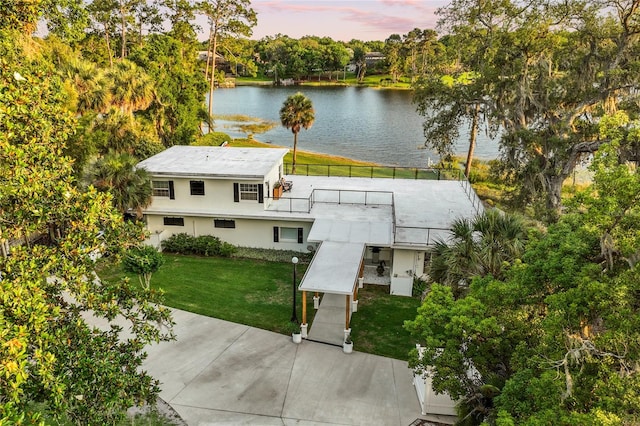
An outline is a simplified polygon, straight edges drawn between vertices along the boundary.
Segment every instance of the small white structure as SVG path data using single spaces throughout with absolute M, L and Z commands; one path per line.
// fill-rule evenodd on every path
M 160 248 L 162 240 L 180 232 L 195 236 L 213 235 L 234 245 L 283 250 L 314 251 L 330 242 L 323 252 L 337 257 L 337 263 L 352 262 L 348 270 L 360 270 L 357 276 L 347 278 L 349 289 L 341 287 L 338 294 L 355 294 L 364 269 L 384 265 L 382 279 L 387 279 L 392 295 L 412 296 L 413 277 L 424 275 L 426 252 L 436 238 L 446 236 L 453 219 L 472 217 L 482 209 L 481 203 L 467 181 L 283 175 L 283 159 L 289 150 L 285 148 L 245 148 L 190 146 L 174 146 L 139 163 L 138 167 L 146 169 L 152 175 L 153 193 L 152 203 L 143 212 L 151 237 L 148 242 Z M 306 274 L 299 288 L 332 291 L 327 268 L 313 268 L 313 263 L 308 269 L 318 271 L 315 275 Z M 284 178 L 294 185 L 283 194 L 277 184 Z M 356 246 L 353 256 L 339 257 L 343 251 Z M 313 281 L 313 285 L 305 287 L 305 280 Z
M 455 410 L 456 402 L 450 398 L 449 394 L 436 394 L 432 387 L 432 382 L 428 372 L 421 373 L 414 370 L 413 381 L 421 407 L 421 415 L 433 415 L 454 416 L 458 415 Z M 415 345 L 419 353 L 422 354 L 422 349 L 419 345 Z

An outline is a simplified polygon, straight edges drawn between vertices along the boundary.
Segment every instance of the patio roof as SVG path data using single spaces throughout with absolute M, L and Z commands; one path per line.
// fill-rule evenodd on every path
M 349 295 L 353 293 L 359 274 L 360 266 L 364 253 L 365 247 L 365 243 L 352 243 L 346 242 L 324 241 L 320 245 L 299 286 L 299 290 L 312 292 L 316 292 Z
M 390 221 L 377 220 L 369 221 L 354 221 L 326 219 L 318 218 L 313 224 L 308 237 L 308 241 L 315 242 L 322 242 L 322 241 L 362 243 L 379 246 L 391 246 L 393 239 L 393 227 Z

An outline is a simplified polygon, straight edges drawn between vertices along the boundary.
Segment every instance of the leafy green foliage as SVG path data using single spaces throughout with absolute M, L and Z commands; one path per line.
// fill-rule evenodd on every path
M 197 53 L 194 45 L 181 42 L 171 36 L 158 34 L 149 36 L 144 45 L 133 50 L 128 58 L 145 69 L 154 80 L 156 98 L 143 115 L 154 123 L 163 144 L 166 148 L 173 145 L 187 145 L 193 142 L 200 131 L 199 127 L 201 122 L 206 119 L 206 112 L 203 106 L 206 82 L 198 66 L 197 59 Z
M 301 328 L 299 323 L 289 321 L 284 323 L 283 327 L 285 331 L 285 333 L 290 334 L 300 334 L 301 332 Z
M 471 0 L 455 0 L 448 7 L 441 10 L 442 22 L 452 32 L 446 38 L 449 60 L 442 63 L 444 71 L 452 71 L 455 82 L 460 72 L 473 72 L 477 78 L 472 85 L 459 84 L 457 93 L 452 93 L 446 84 L 427 75 L 422 96 L 423 112 L 431 115 L 425 123 L 427 130 L 435 135 L 438 142 L 448 146 L 452 144 L 448 123 L 456 123 L 469 112 L 468 103 L 475 102 L 490 131 L 500 131 L 504 176 L 514 187 L 513 200 L 523 206 L 532 207 L 539 218 L 551 222 L 559 217 L 562 201 L 562 185 L 580 161 L 586 159 L 608 140 L 597 135 L 604 116 L 619 110 L 633 111 L 636 95 L 633 88 L 638 85 L 637 24 L 635 3 L 603 2 L 550 2 L 536 1 L 525 4 L 511 1 L 488 1 L 481 3 Z M 427 109 L 435 105 L 437 114 Z
M 34 1 L 19 1 L 3 2 L 3 11 L 0 15 L 0 30 L 12 30 L 16 29 L 20 30 L 26 34 L 29 34 L 36 28 L 37 22 L 41 14 L 43 3 L 46 3 L 42 0 L 38 0 Z
M 496 209 L 492 209 L 479 214 L 470 220 L 462 219 L 455 220 L 452 225 L 450 235 L 447 239 L 438 239 L 430 251 L 431 261 L 429 268 L 429 282 L 445 284 L 452 288 L 456 297 L 464 293 L 474 276 L 484 276 L 489 275 L 500 278 L 508 264 L 519 258 L 523 251 L 526 238 L 524 221 L 520 216 L 513 214 L 505 214 Z
M 171 326 L 170 312 L 161 305 L 160 292 L 134 287 L 128 282 L 102 282 L 93 279 L 95 265 L 91 255 L 97 251 L 107 251 L 117 259 L 127 246 L 137 244 L 144 236 L 142 229 L 132 223 L 125 223 L 119 213 L 112 209 L 110 196 L 93 189 L 81 190 L 74 182 L 70 158 L 63 156 L 66 141 L 75 129 L 75 118 L 66 108 L 65 92 L 62 83 L 50 65 L 43 62 L 36 51 L 26 55 L 19 43 L 29 43 L 16 34 L 1 32 L 0 37 L 0 258 L 0 352 L 2 361 L 0 365 L 0 422 L 20 422 L 32 416 L 31 403 L 43 403 L 55 417 L 65 413 L 77 424 L 113 424 L 121 418 L 128 407 L 144 402 L 153 402 L 158 392 L 157 383 L 139 368 L 144 358 L 143 348 L 147 343 L 172 337 L 168 329 L 161 330 L 157 325 Z M 84 317 L 89 311 L 97 317 L 110 321 L 120 316 L 129 320 L 131 338 L 122 337 L 118 325 L 104 331 L 90 327 Z
M 88 179 L 98 190 L 111 193 L 114 207 L 124 214 L 131 210 L 141 217 L 141 210 L 150 204 L 152 191 L 150 177 L 146 170 L 135 167 L 138 162 L 134 157 L 128 154 L 116 154 L 110 153 L 98 160 L 93 166 Z
M 237 258 L 251 259 L 268 261 L 269 262 L 291 262 L 292 257 L 298 257 L 302 263 L 309 263 L 313 255 L 313 252 L 305 253 L 301 253 L 297 251 L 289 250 L 278 250 L 248 247 L 237 247 L 235 252 L 233 253 L 232 257 Z
M 411 365 L 418 369 L 431 369 L 435 389 L 459 398 L 461 411 L 473 425 L 485 421 L 501 425 L 518 424 L 532 425 L 537 424 L 634 424 L 638 422 L 640 386 L 637 367 L 640 356 L 640 282 L 636 259 L 640 250 L 640 239 L 637 235 L 638 168 L 620 160 L 619 147 L 603 145 L 593 160 L 594 182 L 592 187 L 576 194 L 558 223 L 541 232 L 531 232 L 525 251 L 519 259 L 509 261 L 510 266 L 499 279 L 475 276 L 465 297 L 455 299 L 450 288 L 434 284 L 414 320 L 406 323 L 407 329 L 424 344 L 424 353 L 411 353 Z
M 122 262 L 125 272 L 133 273 L 138 275 L 140 283 L 146 289 L 150 289 L 150 282 L 152 274 L 158 271 L 158 269 L 165 263 L 164 258 L 160 252 L 154 247 L 147 245 L 144 245 L 130 248 L 125 255 Z
M 220 146 L 226 142 L 227 143 L 231 142 L 232 138 L 228 134 L 221 132 L 210 132 L 198 138 L 192 145 L 201 146 Z
M 415 275 L 414 275 L 413 279 L 412 292 L 412 297 L 415 297 L 422 298 L 425 294 L 428 288 L 428 284 L 427 280 L 423 279 L 422 278 Z
M 178 233 L 162 241 L 162 247 L 164 251 L 182 254 L 193 254 L 205 256 L 215 256 L 230 257 L 236 250 L 234 245 L 221 241 L 218 237 L 208 235 L 204 235 L 196 237 L 191 236 L 185 233 Z

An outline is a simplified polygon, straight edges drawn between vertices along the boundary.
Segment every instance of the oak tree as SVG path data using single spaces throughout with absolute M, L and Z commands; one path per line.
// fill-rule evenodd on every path
M 161 293 L 124 281 L 102 281 L 96 278 L 96 253 L 108 253 L 116 259 L 130 246 L 139 244 L 146 234 L 137 224 L 123 221 L 121 214 L 112 208 L 110 196 L 91 188 L 80 189 L 73 177 L 71 160 L 63 154 L 66 140 L 75 131 L 76 119 L 66 108 L 65 86 L 49 64 L 44 63 L 33 50 L 26 52 L 19 47 L 28 42 L 15 33 L 0 32 L 0 200 L 0 360 L 0 422 L 10 423 L 38 417 L 32 411 L 33 403 L 40 403 L 55 416 L 65 415 L 77 424 L 115 424 L 130 406 L 154 401 L 159 391 L 158 382 L 141 369 L 146 344 L 171 337 L 170 330 L 164 327 L 172 324 L 169 310 L 161 305 Z M 111 324 L 108 329 L 95 328 L 86 319 L 92 315 Z

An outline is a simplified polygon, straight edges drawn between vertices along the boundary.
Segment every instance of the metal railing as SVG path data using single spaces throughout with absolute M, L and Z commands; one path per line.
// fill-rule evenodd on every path
M 464 179 L 460 180 L 462 187 L 472 204 L 475 214 L 479 214 L 482 207 L 482 202 L 468 180 Z
M 439 235 L 450 232 L 450 228 L 423 227 L 407 226 L 394 226 L 394 244 L 409 246 L 422 246 L 431 245 L 437 237 L 436 234 Z M 418 236 L 409 240 L 403 240 L 398 238 L 400 230 L 407 230 L 411 231 L 411 236 Z
M 311 209 L 315 203 L 378 205 L 384 205 L 393 206 L 393 193 L 388 191 L 349 190 L 335 189 L 313 189 L 309 197 L 304 198 L 296 197 L 281 197 L 273 204 L 271 210 L 276 211 L 281 211 L 293 213 L 310 213 Z
M 305 198 L 297 197 L 281 197 L 271 203 L 269 210 L 280 212 L 299 213 L 310 213 L 313 202 L 312 198 L 313 196 L 313 191 L 310 196 Z
M 449 228 L 403 226 L 396 225 L 396 217 L 394 197 L 394 193 L 389 191 L 348 190 L 336 189 L 313 189 L 309 197 L 305 198 L 298 198 L 284 197 L 280 198 L 276 211 L 310 213 L 312 207 L 318 203 L 377 205 L 386 205 L 392 207 L 392 220 L 394 244 L 409 246 L 425 246 L 433 244 L 436 235 L 450 232 Z M 302 164 L 297 164 L 296 175 L 319 176 L 378 177 L 416 179 L 458 180 L 471 203 L 475 213 L 479 213 L 482 207 L 482 202 L 473 189 L 469 181 L 465 178 L 461 170 L 453 169 L 426 169 L 391 167 L 365 166 L 342 166 Z M 326 174 L 312 174 L 311 171 L 318 171 L 318 167 L 325 168 Z M 403 230 L 410 231 L 412 238 L 400 237 Z M 290 164 L 286 163 L 284 168 L 286 174 L 290 174 Z M 385 170 L 383 174 L 373 173 L 376 169 Z M 341 170 L 340 174 L 332 174 L 332 171 Z M 407 171 L 411 172 L 411 177 L 407 177 Z M 352 172 L 356 169 L 360 170 L 357 174 Z M 434 177 L 427 177 L 430 172 Z M 363 174 L 362 170 L 369 170 Z
M 314 189 L 312 192 L 312 204 L 317 203 L 348 204 L 375 205 L 384 205 L 393 206 L 393 193 L 389 191 L 350 190 L 336 189 Z
M 462 170 L 450 168 L 419 168 L 388 166 L 335 165 L 329 164 L 296 164 L 296 172 L 292 173 L 292 163 L 284 163 L 284 174 L 291 175 L 317 176 L 338 177 L 357 177 L 376 178 L 440 180 L 460 180 L 465 178 Z

